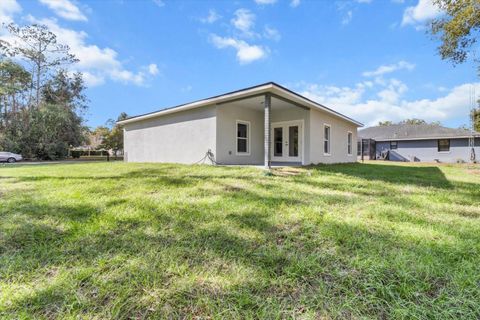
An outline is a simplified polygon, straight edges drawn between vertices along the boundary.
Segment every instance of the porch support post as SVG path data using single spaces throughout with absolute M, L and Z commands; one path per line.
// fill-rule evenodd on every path
M 270 169 L 271 164 L 270 155 L 270 130 L 271 126 L 270 122 L 271 104 L 271 95 L 268 93 L 265 94 L 264 109 L 264 165 L 265 169 Z

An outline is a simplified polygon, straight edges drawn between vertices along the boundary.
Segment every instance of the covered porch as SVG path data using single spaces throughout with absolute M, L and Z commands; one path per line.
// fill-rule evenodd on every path
M 308 163 L 309 149 L 309 125 L 310 109 L 305 106 L 284 97 L 269 92 L 245 97 L 217 104 L 217 135 L 216 158 L 218 163 L 236 165 L 261 165 L 268 169 L 274 166 L 296 166 Z

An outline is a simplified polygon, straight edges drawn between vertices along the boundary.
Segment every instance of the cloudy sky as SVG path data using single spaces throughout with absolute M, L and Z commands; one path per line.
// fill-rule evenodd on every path
M 425 24 L 431 19 L 441 14 L 428 0 L 361 0 L 339 1 L 273 0 L 224 1 L 113 0 L 107 1 L 47 0 L 30 1 L 0 0 L 0 23 L 14 22 L 18 24 L 43 23 L 58 35 L 60 41 L 69 45 L 80 61 L 75 68 L 85 74 L 90 102 L 87 118 L 90 126 L 100 125 L 124 111 L 131 115 L 148 112 L 269 81 L 274 81 L 369 125 L 385 120 L 398 120 L 415 117 L 455 127 L 468 123 L 471 92 L 480 93 L 480 86 L 474 65 L 470 63 L 455 67 L 439 58 L 436 52 L 437 43 L 426 33 Z

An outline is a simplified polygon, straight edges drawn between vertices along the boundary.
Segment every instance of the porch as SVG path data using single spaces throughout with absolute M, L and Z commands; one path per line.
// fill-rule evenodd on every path
M 217 120 L 216 159 L 218 163 L 230 165 L 261 165 L 267 168 L 274 166 L 296 166 L 306 164 L 308 157 L 310 109 L 286 98 L 268 93 L 252 96 L 217 104 L 216 115 Z

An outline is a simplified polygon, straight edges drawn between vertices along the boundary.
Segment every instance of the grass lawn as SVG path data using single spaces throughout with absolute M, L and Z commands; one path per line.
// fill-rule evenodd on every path
M 0 318 L 98 318 L 283 318 L 324 319 L 337 318 L 480 319 L 480 166 L 445 166 L 375 163 L 321 166 L 303 169 L 276 170 L 271 176 L 256 168 L 109 163 L 0 166 Z

